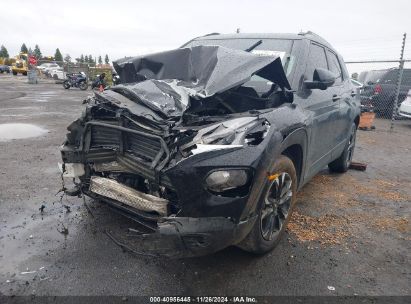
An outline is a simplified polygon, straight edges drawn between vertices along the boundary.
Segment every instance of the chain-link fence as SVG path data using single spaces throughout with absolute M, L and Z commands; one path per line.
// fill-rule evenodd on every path
M 375 60 L 371 59 L 367 60 L 346 61 L 347 67 L 353 79 L 352 83 L 357 87 L 357 98 L 360 99 L 362 108 L 363 116 L 375 118 L 380 128 L 387 129 L 393 129 L 395 125 L 398 121 L 403 121 L 411 118 L 411 110 L 407 108 L 408 101 L 411 108 L 411 59 L 404 59 L 405 40 L 406 36 L 404 33 L 402 45 L 398 44 L 398 49 L 399 57 L 385 60 Z M 373 54 L 381 55 L 375 52 L 369 52 Z M 373 48 L 369 46 L 370 51 Z

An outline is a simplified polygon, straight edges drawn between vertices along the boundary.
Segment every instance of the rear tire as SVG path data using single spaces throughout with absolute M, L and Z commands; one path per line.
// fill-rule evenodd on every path
M 246 251 L 257 254 L 264 254 L 274 249 L 281 239 L 292 213 L 296 201 L 297 183 L 296 171 L 293 162 L 287 156 L 280 156 L 271 169 L 272 177 L 279 176 L 270 181 L 267 177 L 266 183 L 258 204 L 258 216 L 253 228 L 244 240 L 236 246 Z
M 63 82 L 63 86 L 65 89 L 69 89 L 70 88 L 70 84 L 68 80 L 66 80 Z
M 344 150 L 340 156 L 340 157 L 335 160 L 328 165 L 329 169 L 333 172 L 344 173 L 348 170 L 351 163 L 354 152 L 355 147 L 356 137 L 357 126 L 354 122 L 351 127 L 350 134 Z
M 14 76 L 15 74 L 15 77 L 18 73 L 14 71 L 12 72 Z

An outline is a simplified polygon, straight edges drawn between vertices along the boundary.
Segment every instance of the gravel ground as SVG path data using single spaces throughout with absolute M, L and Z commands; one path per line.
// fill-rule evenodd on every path
M 229 248 L 208 257 L 173 260 L 143 257 L 124 252 L 103 233 L 105 227 L 127 226 L 128 222 L 99 203 L 88 201 L 92 215 L 88 212 L 80 198 L 61 199 L 57 194 L 61 186 L 57 164 L 59 160 L 59 146 L 63 141 L 67 125 L 79 116 L 82 110 L 82 101 L 91 91 L 65 90 L 59 85 L 44 81 L 37 85 L 28 85 L 25 77 L 0 75 L 0 131 L 3 123 L 17 123 L 32 124 L 41 128 L 37 137 L 4 141 L 0 132 L 0 295 L 248 295 L 411 295 L 410 205 L 411 199 L 411 179 L 410 175 L 411 153 L 411 121 L 398 122 L 393 133 L 387 132 L 387 121 L 376 121 L 376 131 L 359 131 L 355 160 L 369 164 L 366 172 L 352 171 L 342 175 L 331 174 L 325 170 L 304 187 L 298 196 L 298 205 L 286 235 L 275 250 L 263 257 L 255 257 L 236 248 Z M 17 124 L 12 129 L 26 134 Z M 45 206 L 42 214 L 39 209 Z

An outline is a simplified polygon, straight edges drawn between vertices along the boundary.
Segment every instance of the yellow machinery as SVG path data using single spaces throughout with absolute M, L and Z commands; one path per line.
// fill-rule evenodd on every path
M 12 71 L 13 75 L 18 75 L 16 74 L 20 73 L 24 75 L 27 75 L 28 67 L 28 54 L 26 53 L 18 53 L 20 54 L 15 57 L 16 59 L 15 63 L 12 64 Z

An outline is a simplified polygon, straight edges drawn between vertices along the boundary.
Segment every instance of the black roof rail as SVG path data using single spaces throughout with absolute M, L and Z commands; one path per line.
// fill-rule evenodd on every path
M 213 33 L 206 34 L 202 36 L 199 37 L 202 37 L 211 36 L 215 35 L 219 35 L 221 34 L 217 32 L 213 32 Z M 197 38 L 199 38 L 198 36 Z
M 179 47 L 179 48 L 183 48 L 184 47 L 191 42 L 198 38 L 210 36 L 216 35 L 220 35 L 220 33 L 214 32 L 212 33 L 207 34 L 200 36 L 198 36 L 190 40 Z
M 329 42 L 319 35 L 311 31 L 305 31 L 307 32 L 301 32 L 297 34 L 301 36 L 310 36 L 315 39 L 313 40 L 321 43 L 330 48 L 332 48 L 332 47 L 329 43 Z M 308 38 L 310 37 L 306 37 Z

